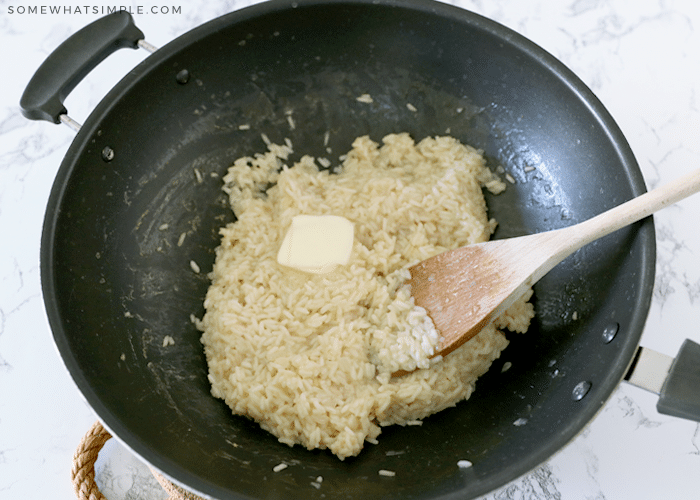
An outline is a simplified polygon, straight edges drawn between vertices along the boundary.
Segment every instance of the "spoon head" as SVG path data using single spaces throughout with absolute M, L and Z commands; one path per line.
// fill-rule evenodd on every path
M 530 243 L 528 237 L 493 241 L 466 246 L 442 253 L 419 263 L 410 268 L 411 277 L 408 283 L 416 305 L 424 308 L 441 334 L 441 342 L 436 355 L 446 355 L 472 338 L 483 328 L 502 314 L 532 286 L 532 275 L 541 265 L 541 259 L 528 257 L 522 250 Z

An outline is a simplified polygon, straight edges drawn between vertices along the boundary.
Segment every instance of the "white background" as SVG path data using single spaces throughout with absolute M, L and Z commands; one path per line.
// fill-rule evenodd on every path
M 17 14 L 18 7 L 25 3 L 0 0 L 0 67 L 3 71 L 0 99 L 0 499 L 46 499 L 67 500 L 75 498 L 69 479 L 73 450 L 97 417 L 78 393 L 54 347 L 43 306 L 39 280 L 39 242 L 45 204 L 55 174 L 74 134 L 68 127 L 28 121 L 19 112 L 18 104 L 22 91 L 36 68 L 61 41 L 100 15 L 71 12 L 63 15 Z M 464 0 L 449 2 L 490 17 L 527 36 L 563 61 L 595 92 L 615 118 L 631 145 L 651 189 L 700 166 L 700 4 L 695 0 Z M 700 429 L 698 424 L 660 415 L 655 410 L 656 397 L 625 384 L 618 389 L 596 419 L 560 453 L 528 475 L 487 496 L 491 499 L 672 499 L 687 500 L 700 498 Z M 698 321 L 700 302 L 700 233 L 698 229 L 699 195 L 657 214 L 658 265 L 654 297 L 642 344 L 673 356 L 685 337 L 700 342 Z M 256 2 L 211 0 L 201 4 L 176 0 L 180 3 L 121 2 L 133 6 L 171 5 L 182 9 L 179 14 L 134 16 L 149 42 L 159 47 L 205 21 Z M 126 451 L 111 441 L 99 460 L 98 479 L 108 500 L 165 498 L 146 469 Z M 81 123 L 104 94 L 147 53 L 140 51 L 119 51 L 80 84 L 66 102 L 72 117 Z M 116 5 L 97 1 L 89 6 Z M 60 4 L 74 8 L 83 6 L 67 2 Z

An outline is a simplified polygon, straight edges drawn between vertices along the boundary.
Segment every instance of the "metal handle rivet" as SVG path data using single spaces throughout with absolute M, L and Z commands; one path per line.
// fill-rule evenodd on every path
M 591 382 L 586 381 L 582 381 L 577 384 L 574 388 L 572 392 L 572 399 L 575 401 L 579 401 L 583 399 L 587 394 L 590 390 L 592 386 Z
M 607 326 L 603 331 L 602 339 L 606 343 L 610 343 L 615 337 L 619 330 L 619 324 L 615 323 Z
M 188 70 L 184 69 L 183 69 L 176 74 L 176 81 L 180 84 L 187 84 L 190 78 L 190 74 Z
M 115 152 L 114 151 L 111 147 L 107 146 L 102 150 L 101 155 L 103 160 L 107 162 L 109 162 L 113 160 L 115 156 Z

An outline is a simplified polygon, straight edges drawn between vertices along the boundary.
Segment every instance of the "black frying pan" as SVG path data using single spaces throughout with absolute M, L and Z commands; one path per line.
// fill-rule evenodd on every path
M 512 336 L 511 344 L 480 381 L 471 400 L 428 418 L 422 427 L 385 427 L 378 446 L 369 446 L 357 457 L 341 462 L 329 452 L 287 447 L 210 395 L 205 358 L 190 315 L 200 316 L 220 227 L 234 218 L 221 191 L 220 177 L 235 158 L 264 150 L 261 132 L 275 142 L 291 139 L 298 154 L 325 156 L 324 133 L 328 131 L 334 156 L 347 151 L 356 136 L 368 134 L 377 141 L 386 133 L 407 131 L 417 138 L 448 133 L 484 151 L 493 169 L 501 165 L 518 181 L 499 196 L 486 196 L 491 215 L 499 220 L 498 238 L 554 229 L 584 220 L 644 192 L 644 182 L 627 142 L 603 106 L 569 70 L 541 49 L 510 30 L 472 13 L 429 1 L 351 1 L 269 2 L 226 15 L 183 35 L 148 57 L 115 86 L 80 128 L 59 170 L 48 205 L 42 242 L 42 279 L 47 312 L 58 348 L 77 385 L 110 432 L 150 464 L 193 491 L 217 498 L 469 498 L 489 492 L 537 466 L 570 441 L 595 415 L 624 376 L 634 357 L 650 303 L 655 261 L 654 227 L 650 219 L 619 231 L 579 251 L 556 268 L 535 287 L 536 319 L 527 335 Z M 73 36 L 47 60 L 30 84 L 21 102 L 27 117 L 65 121 L 62 99 L 95 64 L 121 45 L 134 47 L 143 36 L 124 13 L 108 16 Z M 281 461 L 293 465 L 280 474 L 271 471 Z M 397 471 L 394 478 L 378 477 L 379 468 Z M 372 105 L 355 101 L 364 92 L 374 97 Z M 474 462 L 468 470 L 455 466 L 461 458 Z M 325 479 L 319 491 L 309 484 L 319 475 Z M 291 109 L 297 127 L 291 131 L 286 115 Z M 191 259 L 203 270 L 198 275 L 190 267 Z M 175 344 L 163 347 L 166 334 Z M 505 361 L 513 368 L 501 373 Z

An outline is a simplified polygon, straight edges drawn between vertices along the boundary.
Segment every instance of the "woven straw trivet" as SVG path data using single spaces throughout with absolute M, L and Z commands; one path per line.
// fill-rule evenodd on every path
M 100 492 L 95 480 L 95 465 L 99 452 L 111 437 L 110 433 L 97 421 L 82 439 L 74 455 L 71 473 L 72 481 L 76 495 L 79 500 L 106 500 L 105 496 Z M 168 480 L 152 468 L 151 472 L 169 496 L 169 500 L 203 500 L 202 498 L 186 491 Z

